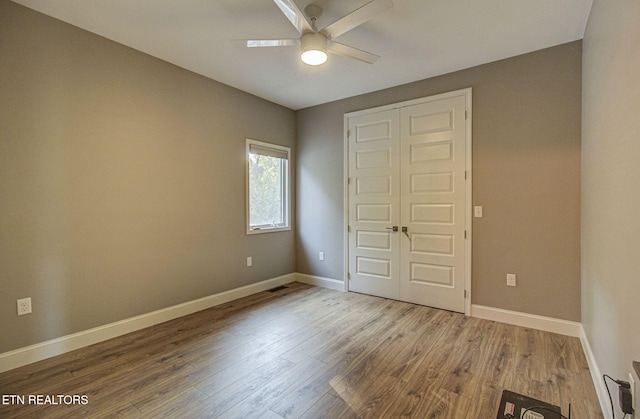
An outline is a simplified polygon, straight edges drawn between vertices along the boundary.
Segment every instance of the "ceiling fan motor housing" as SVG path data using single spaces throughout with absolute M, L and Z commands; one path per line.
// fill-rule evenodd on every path
M 310 20 L 315 20 L 321 16 L 323 11 L 321 7 L 315 4 L 311 3 L 304 9 L 305 14 L 309 17 Z

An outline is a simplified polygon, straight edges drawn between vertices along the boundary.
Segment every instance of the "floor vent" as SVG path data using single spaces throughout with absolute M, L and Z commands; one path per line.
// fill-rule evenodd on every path
M 283 285 L 268 290 L 266 291 L 273 293 L 280 291 L 284 289 L 288 289 L 288 287 Z

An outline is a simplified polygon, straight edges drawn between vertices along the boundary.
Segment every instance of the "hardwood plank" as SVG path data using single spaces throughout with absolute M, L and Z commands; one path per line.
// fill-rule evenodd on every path
M 133 419 L 142 418 L 141 412 L 126 400 L 118 400 L 107 399 L 97 402 L 95 401 L 91 402 L 91 406 L 84 406 L 64 414 L 61 410 L 56 410 L 55 417 L 66 418 L 74 418 L 82 419 L 94 416 L 94 412 L 99 411 L 101 416 L 111 418 Z
M 162 400 L 157 400 L 156 403 L 145 406 L 140 406 L 139 410 L 143 410 L 142 418 L 156 418 L 179 417 L 183 416 L 188 409 L 192 409 L 196 406 L 200 406 L 208 400 L 208 396 L 193 387 L 189 387 L 179 393 L 167 398 L 163 398 Z
M 393 395 L 397 394 L 403 390 L 406 383 L 401 380 L 398 380 L 392 377 L 391 376 L 378 376 L 373 380 L 368 380 L 369 386 L 363 386 L 361 393 L 351 392 L 347 394 L 340 391 L 335 391 L 340 395 L 343 400 L 347 400 L 352 410 L 357 412 L 359 417 L 368 418 L 376 418 L 384 416 L 391 417 L 387 412 L 390 406 L 390 401 Z
M 248 373 L 253 369 L 277 357 L 278 353 L 272 353 L 272 346 L 283 339 L 281 336 L 274 335 L 270 335 L 267 340 L 264 336 L 259 339 L 252 340 L 243 346 L 236 347 L 229 351 L 212 352 L 208 350 L 203 354 L 194 359 L 186 359 L 193 365 L 195 370 L 191 376 L 193 381 L 198 382 L 206 381 L 214 377 L 219 380 L 222 377 L 238 378 L 244 374 Z
M 321 401 L 332 388 L 330 382 L 332 378 L 340 371 L 340 366 L 332 367 L 327 365 L 325 369 L 307 378 L 297 386 L 282 394 L 281 398 L 271 406 L 271 410 L 286 418 L 296 418 L 301 416 L 307 412 L 318 403 L 322 404 L 327 402 L 327 400 Z M 329 400 L 331 404 L 336 403 L 332 396 Z
M 465 317 L 461 314 L 444 311 L 441 311 L 438 321 L 438 326 L 435 330 L 431 328 L 426 332 L 426 335 L 418 335 L 417 339 L 429 341 L 424 347 L 418 347 L 409 360 L 395 366 L 395 370 L 391 375 L 399 379 L 406 381 L 410 381 L 415 376 L 417 372 L 423 373 L 444 363 L 455 347 L 456 338 L 461 334 L 460 324 Z
M 429 417 L 436 418 L 451 419 L 468 418 L 468 411 L 471 404 L 471 400 L 458 394 L 447 391 L 448 390 L 440 389 L 434 392 L 433 396 L 429 398 L 429 403 L 424 403 L 419 410 L 415 413 L 415 417 L 425 418 Z M 482 417 L 492 417 L 483 415 Z
M 495 418 L 499 409 L 499 405 L 502 395 L 502 389 L 498 389 L 491 383 L 483 383 L 474 395 L 473 403 L 471 403 L 467 412 L 467 418 L 480 418 L 484 417 L 491 418 Z
M 393 303 L 389 300 L 373 297 L 365 297 L 352 305 L 348 314 L 333 322 L 327 327 L 322 327 L 322 332 L 282 355 L 293 362 L 297 362 L 313 354 L 324 352 L 329 352 L 328 347 L 339 348 L 349 341 L 353 339 L 353 335 L 365 329 L 371 324 L 375 324 L 375 319 L 380 317 L 380 311 L 385 307 Z
M 299 417 L 302 419 L 331 419 L 335 418 L 346 419 L 353 419 L 358 418 L 358 415 L 352 410 L 348 404 L 338 397 L 327 393 L 301 416 Z
M 279 374 L 277 378 L 271 380 L 231 410 L 224 413 L 221 417 L 230 418 L 241 419 L 253 417 L 259 418 L 276 413 L 271 408 L 278 401 L 279 397 L 289 389 L 300 385 L 304 380 L 306 374 L 314 374 L 326 368 L 326 364 L 312 358 L 307 359 L 284 373 Z
M 230 384 L 223 382 L 216 383 L 215 387 L 210 385 L 205 389 L 212 392 L 209 397 L 205 402 L 194 407 L 188 407 L 184 412 L 185 417 L 217 417 L 233 408 L 265 385 L 271 380 L 277 379 L 278 375 L 289 370 L 296 365 L 281 358 L 275 358 L 275 359 L 260 367 L 251 373 L 244 376 Z

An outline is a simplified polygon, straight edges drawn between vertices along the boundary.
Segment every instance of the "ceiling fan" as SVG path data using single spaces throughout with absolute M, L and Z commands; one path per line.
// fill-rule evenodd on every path
M 392 0 L 372 0 L 349 14 L 319 30 L 316 26 L 316 22 L 322 13 L 322 8 L 315 4 L 309 4 L 302 13 L 293 0 L 273 0 L 276 4 L 301 35 L 299 38 L 279 39 L 254 39 L 236 40 L 240 45 L 249 48 L 295 46 L 300 45 L 301 60 L 310 65 L 320 65 L 327 61 L 327 53 L 336 54 L 372 64 L 380 57 L 374 54 L 333 41 L 337 37 L 362 24 L 377 14 L 393 6 Z

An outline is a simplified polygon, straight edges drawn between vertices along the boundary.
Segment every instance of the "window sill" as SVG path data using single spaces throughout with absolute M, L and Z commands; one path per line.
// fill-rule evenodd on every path
M 264 227 L 253 229 L 248 230 L 245 234 L 249 235 L 278 232 L 285 231 L 290 231 L 291 227 L 289 226 L 285 226 L 287 227 Z

